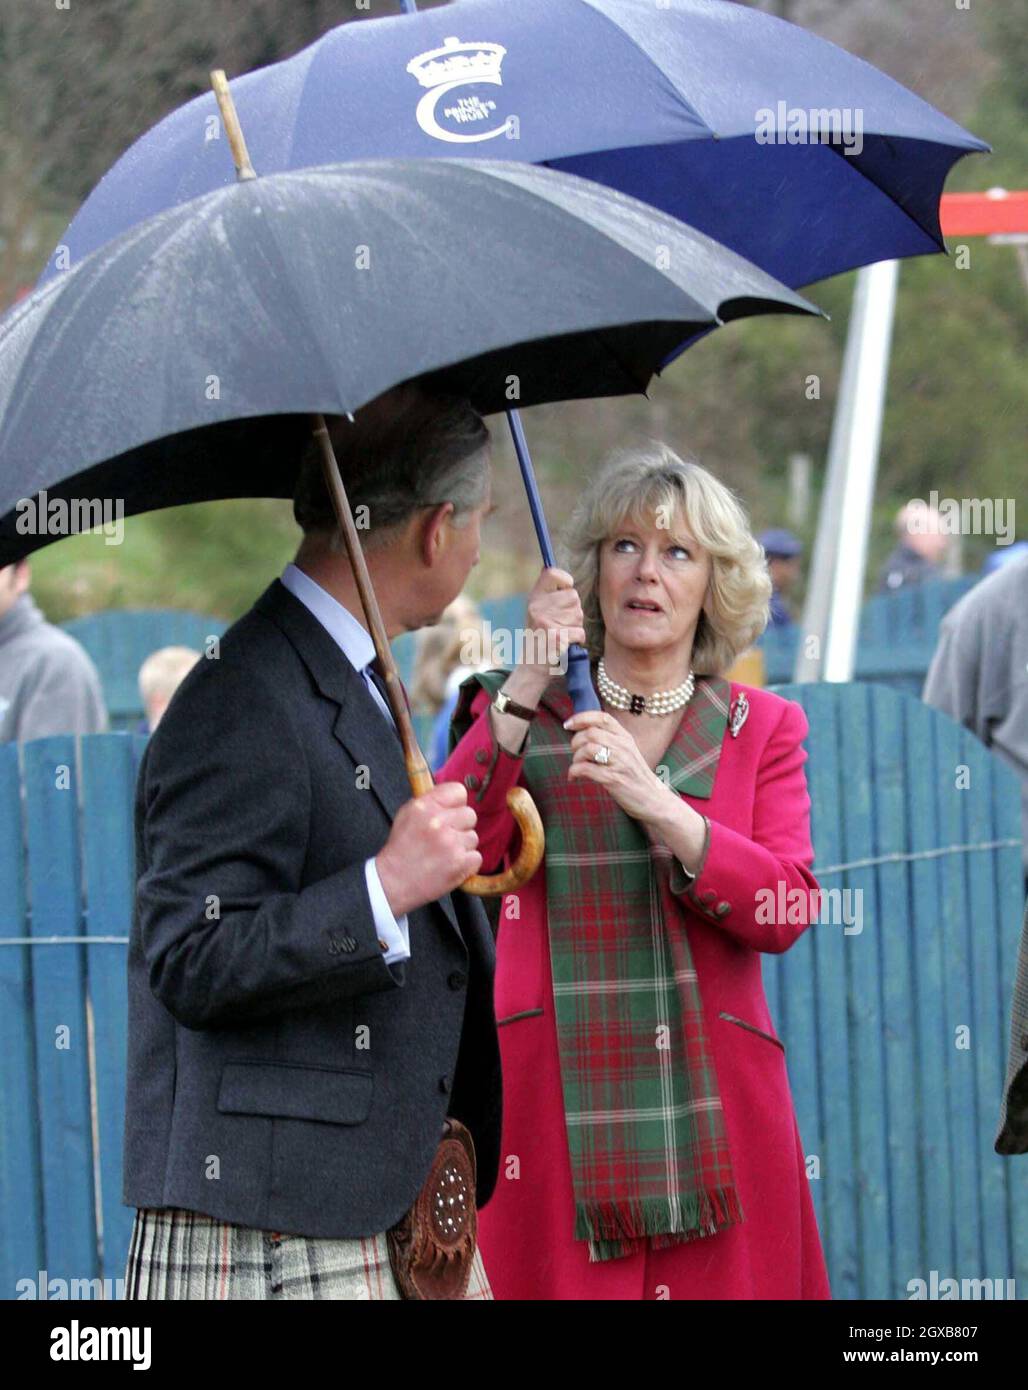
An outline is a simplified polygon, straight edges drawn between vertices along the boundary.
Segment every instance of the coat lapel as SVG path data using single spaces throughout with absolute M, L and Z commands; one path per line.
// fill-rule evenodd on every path
M 400 742 L 360 676 L 340 648 L 313 615 L 279 580 L 273 582 L 254 606 L 278 626 L 290 640 L 310 672 L 322 696 L 339 706 L 333 726 L 333 735 L 356 765 L 369 769 L 369 787 L 391 822 L 412 795 Z M 462 938 L 451 896 L 437 900 L 456 933 Z

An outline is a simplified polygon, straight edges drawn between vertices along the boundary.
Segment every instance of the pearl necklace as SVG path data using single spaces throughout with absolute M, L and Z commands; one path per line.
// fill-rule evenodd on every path
M 612 680 L 606 672 L 602 657 L 598 666 L 598 679 L 599 693 L 612 708 L 629 711 L 634 714 L 647 714 L 655 717 L 676 711 L 686 705 L 694 694 L 695 680 L 692 669 L 682 684 L 670 690 L 654 692 L 647 696 L 637 695 Z

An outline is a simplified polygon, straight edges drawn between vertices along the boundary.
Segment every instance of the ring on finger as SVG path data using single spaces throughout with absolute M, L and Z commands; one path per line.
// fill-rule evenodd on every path
M 601 745 L 593 755 L 592 760 L 599 765 L 607 766 L 611 764 L 611 751 L 609 747 L 605 745 Z

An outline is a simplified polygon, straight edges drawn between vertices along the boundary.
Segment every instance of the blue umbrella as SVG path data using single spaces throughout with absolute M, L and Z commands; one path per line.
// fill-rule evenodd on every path
M 793 288 L 876 261 L 944 251 L 937 208 L 947 174 L 960 156 L 989 147 L 867 63 L 789 23 L 721 0 L 468 0 L 414 14 L 414 0 L 402 0 L 408 15 L 341 25 L 291 59 L 244 76 L 233 83 L 233 95 L 257 167 L 266 173 L 371 157 L 483 157 L 545 164 L 625 191 L 700 229 Z M 41 277 L 43 281 L 136 222 L 233 181 L 213 95 L 204 95 L 173 113 L 132 146 L 87 199 Z M 555 562 L 519 418 L 511 411 L 510 424 L 545 562 Z M 568 682 L 578 708 L 597 707 L 583 650 L 572 651 Z M 665 366 L 698 337 L 694 332 L 670 349 Z
M 510 0 L 460 0 L 434 10 L 341 25 L 292 58 L 235 79 L 231 88 L 255 166 L 265 174 L 346 160 L 387 157 L 482 157 L 544 164 L 629 192 L 716 239 L 793 288 L 872 262 L 943 251 L 938 208 L 947 173 L 962 155 L 989 147 L 868 63 L 784 20 L 719 0 Z M 42 275 L 44 280 L 133 224 L 235 180 L 212 94 L 205 94 L 172 113 L 128 149 L 87 199 Z

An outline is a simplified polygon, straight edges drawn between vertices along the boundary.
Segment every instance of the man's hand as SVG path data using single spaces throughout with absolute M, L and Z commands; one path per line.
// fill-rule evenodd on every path
M 394 916 L 399 917 L 411 910 L 444 896 L 481 868 L 482 858 L 477 851 L 476 812 L 467 803 L 467 789 L 458 782 L 443 782 L 430 791 L 405 803 L 396 815 L 389 838 L 376 858 L 376 865 L 382 887 Z

